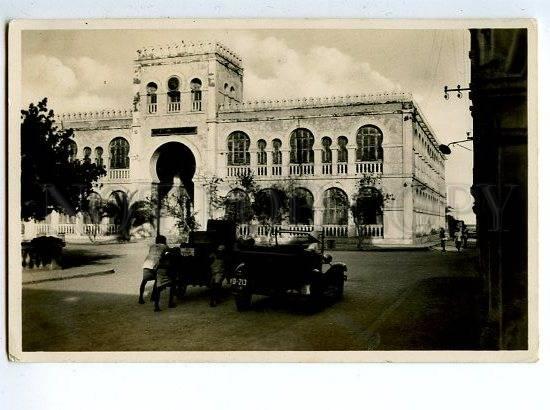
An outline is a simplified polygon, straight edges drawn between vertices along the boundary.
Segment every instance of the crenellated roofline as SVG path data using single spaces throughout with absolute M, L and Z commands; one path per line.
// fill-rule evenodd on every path
M 236 53 L 231 50 L 220 42 L 205 42 L 193 43 L 182 41 L 162 45 L 143 47 L 137 50 L 137 54 L 136 61 L 177 57 L 215 53 L 221 56 L 238 67 L 242 69 L 242 58 Z
M 219 113 L 246 112 L 264 110 L 273 110 L 299 108 L 309 108 L 339 106 L 359 105 L 366 104 L 376 104 L 398 102 L 408 102 L 412 101 L 412 94 L 403 92 L 393 92 L 389 93 L 382 93 L 354 95 L 323 97 L 311 97 L 292 99 L 262 100 L 252 100 L 241 102 L 231 102 L 219 106 Z
M 99 120 L 120 119 L 132 119 L 132 111 L 129 109 L 105 109 L 103 110 L 92 111 L 78 112 L 72 112 L 62 113 L 56 116 L 56 120 L 61 121 L 67 122 L 76 121 Z

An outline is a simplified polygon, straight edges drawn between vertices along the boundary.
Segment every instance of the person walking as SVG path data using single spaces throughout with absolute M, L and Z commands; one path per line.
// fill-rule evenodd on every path
M 462 229 L 460 228 L 458 228 L 455 233 L 455 245 L 457 249 L 458 253 L 459 252 L 461 251 L 462 241 L 463 241 L 462 234 Z
M 463 249 L 466 249 L 467 247 L 468 234 L 468 230 L 466 226 L 465 225 L 462 233 L 463 241 Z
M 442 252 L 446 252 L 446 247 L 445 249 L 446 243 L 446 232 L 444 228 L 442 226 L 439 231 L 439 235 L 442 251 Z
M 146 284 L 149 281 L 156 281 L 156 272 L 161 256 L 164 251 L 168 249 L 166 242 L 166 237 L 160 235 L 155 238 L 155 244 L 151 245 L 149 249 L 148 254 L 142 266 L 143 272 L 143 277 L 139 289 L 139 297 L 138 301 L 141 305 L 145 303 L 143 296 Z

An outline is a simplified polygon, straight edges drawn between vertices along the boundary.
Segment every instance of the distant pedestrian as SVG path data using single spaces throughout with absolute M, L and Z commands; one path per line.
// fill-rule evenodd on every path
M 149 249 L 148 254 L 142 266 L 143 270 L 143 278 L 139 290 L 139 303 L 144 304 L 145 302 L 143 296 L 146 284 L 149 281 L 156 281 L 156 272 L 162 253 L 169 248 L 166 244 L 166 237 L 160 235 L 156 237 L 155 244 L 151 245 Z
M 463 249 L 466 249 L 467 247 L 468 234 L 468 230 L 466 226 L 465 225 L 462 233 L 463 241 Z
M 446 247 L 446 232 L 444 228 L 442 226 L 439 231 L 439 236 L 441 244 L 442 251 L 445 252 L 446 250 L 445 245 Z
M 462 241 L 463 241 L 462 230 L 461 228 L 460 228 L 456 230 L 455 235 L 455 245 L 459 253 L 461 251 Z

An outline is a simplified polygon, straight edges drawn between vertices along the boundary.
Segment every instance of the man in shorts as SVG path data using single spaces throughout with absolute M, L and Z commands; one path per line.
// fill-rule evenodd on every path
M 160 235 L 156 237 L 155 244 L 151 245 L 147 256 L 142 266 L 143 270 L 143 278 L 139 290 L 139 298 L 138 302 L 141 304 L 145 303 L 143 296 L 146 284 L 149 281 L 156 281 L 156 272 L 161 256 L 168 248 L 166 242 L 166 237 Z

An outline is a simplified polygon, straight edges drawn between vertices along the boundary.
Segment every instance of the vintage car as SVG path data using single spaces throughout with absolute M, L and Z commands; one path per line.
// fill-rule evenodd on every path
M 236 306 L 239 311 L 248 309 L 251 305 L 252 295 L 278 295 L 295 294 L 307 297 L 312 308 L 319 308 L 325 301 L 336 300 L 343 298 L 344 283 L 347 279 L 346 273 L 347 269 L 346 265 L 340 262 L 332 263 L 332 257 L 324 252 L 324 238 L 321 234 L 319 239 L 310 233 L 285 230 L 278 230 L 273 234 L 268 243 L 260 244 L 240 244 L 233 254 L 233 262 L 235 267 L 229 281 L 235 298 Z
M 196 231 L 191 233 L 189 243 L 183 243 L 180 247 L 181 257 L 179 261 L 180 266 L 176 269 L 179 273 L 177 279 L 177 289 L 179 298 L 183 298 L 188 286 L 205 286 L 211 289 L 210 305 L 217 305 L 218 294 L 226 275 L 216 275 L 216 259 L 223 259 L 223 264 L 230 266 L 231 260 L 231 254 L 236 242 L 235 224 L 224 221 L 208 220 L 207 231 Z M 220 251 L 222 245 L 224 251 Z

